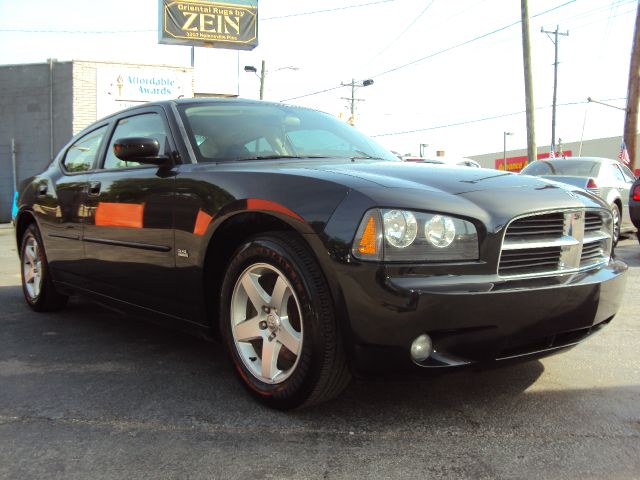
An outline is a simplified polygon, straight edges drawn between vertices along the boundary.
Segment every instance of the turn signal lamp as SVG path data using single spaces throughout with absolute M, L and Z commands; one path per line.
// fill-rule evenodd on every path
M 382 231 L 380 223 L 379 214 L 378 210 L 371 210 L 363 219 L 358 230 L 354 244 L 353 253 L 358 259 L 379 260 L 382 258 Z
M 640 201 L 640 185 L 636 185 L 633 191 L 633 200 L 638 201 Z
M 367 223 L 364 231 L 359 243 L 358 248 L 359 253 L 366 255 L 376 255 L 377 251 L 377 231 L 375 223 L 374 216 L 371 214 Z

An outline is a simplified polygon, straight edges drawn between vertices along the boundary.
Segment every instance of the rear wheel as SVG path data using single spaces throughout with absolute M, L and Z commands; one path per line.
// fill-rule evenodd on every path
M 321 402 L 337 396 L 349 383 L 350 377 L 342 347 L 330 292 L 318 265 L 304 244 L 297 239 L 277 233 L 256 237 L 242 246 L 230 262 L 221 292 L 221 331 L 232 360 L 243 384 L 261 401 L 274 408 L 289 409 Z
M 69 297 L 58 293 L 51 277 L 41 237 L 36 224 L 30 224 L 23 234 L 20 252 L 22 283 L 23 292 L 25 299 L 31 308 L 36 311 L 53 311 L 64 307 Z

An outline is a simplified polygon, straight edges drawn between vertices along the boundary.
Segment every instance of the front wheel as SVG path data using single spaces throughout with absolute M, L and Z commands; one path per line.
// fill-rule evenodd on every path
M 236 253 L 230 263 L 222 286 L 221 297 L 220 328 L 232 360 L 242 382 L 259 400 L 274 408 L 289 409 L 321 402 L 337 396 L 348 384 L 350 379 L 329 289 L 317 263 L 301 240 L 275 232 L 256 237 L 244 244 Z

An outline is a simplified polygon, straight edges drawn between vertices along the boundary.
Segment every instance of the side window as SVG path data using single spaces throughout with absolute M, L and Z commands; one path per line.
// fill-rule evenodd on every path
M 619 167 L 620 167 L 627 182 L 634 182 L 635 180 L 635 176 L 631 170 L 625 165 L 620 164 Z
M 96 157 L 99 147 L 108 127 L 104 126 L 89 133 L 72 144 L 67 151 L 62 163 L 66 171 L 72 173 L 83 172 L 90 170 Z
M 123 138 L 132 137 L 149 137 L 157 139 L 161 145 L 160 154 L 167 153 L 167 134 L 165 126 L 159 114 L 155 113 L 148 113 L 126 118 L 119 120 L 112 136 L 107 152 L 103 168 L 110 169 L 125 168 L 139 166 L 139 162 L 124 161 L 116 157 L 113 151 L 113 147 L 116 141 Z
M 609 165 L 609 170 L 611 173 L 612 178 L 617 182 L 621 183 L 625 183 L 625 179 L 620 169 L 615 165 Z

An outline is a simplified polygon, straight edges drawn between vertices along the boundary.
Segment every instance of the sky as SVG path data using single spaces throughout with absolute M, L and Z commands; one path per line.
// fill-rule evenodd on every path
M 508 137 L 507 149 L 526 148 L 526 126 L 520 12 L 519 0 L 259 0 L 259 46 L 251 52 L 204 48 L 195 49 L 196 90 L 236 94 L 246 98 L 258 98 L 260 80 L 242 67 L 266 61 L 265 99 L 315 108 L 347 119 L 349 87 L 340 87 L 343 83 L 373 79 L 374 84 L 357 90 L 356 127 L 388 148 L 403 153 L 418 153 L 420 144 L 428 144 L 427 154 L 443 149 L 449 155 L 463 156 L 502 151 L 505 130 L 514 134 Z M 567 142 L 623 135 L 624 111 L 586 102 L 588 96 L 622 108 L 626 106 L 627 84 L 637 0 L 529 0 L 537 145 L 550 145 L 553 89 L 554 43 L 541 29 L 570 32 L 559 39 L 559 57 L 556 136 Z M 95 3 L 84 0 L 30 0 L 27 9 L 20 1 L 0 0 L 0 64 L 40 63 L 49 58 L 63 60 L 91 60 L 183 66 L 190 66 L 190 47 L 158 44 L 158 0 L 113 0 Z

